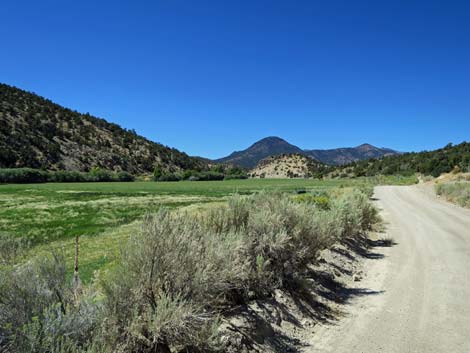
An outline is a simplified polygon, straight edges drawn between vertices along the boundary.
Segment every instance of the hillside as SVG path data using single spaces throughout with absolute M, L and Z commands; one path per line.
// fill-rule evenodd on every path
M 319 150 L 304 150 L 304 153 L 309 156 L 326 164 L 335 165 L 344 165 L 355 161 L 376 158 L 381 158 L 385 156 L 394 155 L 398 154 L 398 152 L 387 148 L 380 148 L 367 144 L 363 144 L 356 147 Z
M 23 167 L 41 168 L 53 170 L 68 170 L 87 171 L 94 167 L 112 170 L 122 170 L 136 174 L 150 172 L 157 166 L 169 171 L 205 168 L 206 164 L 202 159 L 190 157 L 184 153 L 151 141 L 119 126 L 88 114 L 82 114 L 63 107 L 37 95 L 5 84 L 0 84 L 0 167 L 6 168 Z
M 280 155 L 268 157 L 259 162 L 257 166 L 250 171 L 250 176 L 256 178 L 308 178 L 315 177 L 317 178 L 322 177 L 325 172 L 329 169 L 329 167 L 302 154 L 283 154 Z
M 394 174 L 406 174 L 421 173 L 425 175 L 431 175 L 436 177 L 443 173 L 448 173 L 456 168 L 465 172 L 470 171 L 470 142 L 464 142 L 456 145 L 449 144 L 443 148 L 432 151 L 428 151 L 409 153 L 393 156 L 389 156 L 376 160 L 359 161 L 343 166 L 338 169 L 337 173 L 348 174 L 354 176 L 367 176 L 381 174 L 389 175 Z
M 276 155 L 296 153 L 305 155 L 323 163 L 333 165 L 344 165 L 355 161 L 373 158 L 379 158 L 390 155 L 399 154 L 395 151 L 387 148 L 379 148 L 368 144 L 364 144 L 356 147 L 321 150 L 304 150 L 278 137 L 268 137 L 260 140 L 244 150 L 234 152 L 226 157 L 214 161 L 216 162 L 233 164 L 247 168 L 253 168 L 263 159 L 267 157 Z

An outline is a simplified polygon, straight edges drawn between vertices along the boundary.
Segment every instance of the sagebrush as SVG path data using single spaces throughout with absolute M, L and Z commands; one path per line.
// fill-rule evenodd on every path
M 6 264 L 1 270 L 0 299 L 0 346 L 3 350 L 19 352 L 147 352 L 212 351 L 223 350 L 218 339 L 218 322 L 226 311 L 254 299 L 272 295 L 275 289 L 294 286 L 317 257 L 320 251 L 343 239 L 357 236 L 370 228 L 377 218 L 377 213 L 365 194 L 357 190 L 345 189 L 338 192 L 317 196 L 299 198 L 289 194 L 264 192 L 251 196 L 232 196 L 225 205 L 204 212 L 192 213 L 163 209 L 145 218 L 140 231 L 132 236 L 124 247 L 119 264 L 113 269 L 101 274 L 93 284 L 77 293 L 66 278 L 63 258 L 57 256 L 15 267 Z

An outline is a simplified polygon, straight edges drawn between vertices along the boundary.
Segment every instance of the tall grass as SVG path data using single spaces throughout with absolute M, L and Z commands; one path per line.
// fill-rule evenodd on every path
M 458 181 L 460 182 L 455 182 L 441 183 L 436 185 L 436 192 L 437 194 L 446 198 L 451 201 L 456 203 L 463 207 L 470 208 L 470 182 L 466 181 Z
M 66 282 L 63 261 L 57 256 L 44 266 L 39 263 L 29 264 L 19 268 L 5 266 L 1 272 L 0 299 L 0 315 L 0 347 L 20 347 L 19 352 L 64 352 L 73 346 L 75 351 L 134 352 L 213 351 L 223 349 L 218 340 L 218 321 L 224 312 L 250 300 L 272 295 L 275 289 L 294 286 L 303 275 L 310 264 L 315 262 L 319 252 L 337 242 L 363 233 L 375 222 L 377 215 L 364 193 L 356 190 L 345 189 L 340 192 L 328 194 L 328 208 L 322 203 L 310 202 L 280 193 L 261 193 L 251 196 L 233 196 L 224 207 L 198 214 L 162 209 L 155 214 L 146 217 L 139 232 L 133 235 L 123 249 L 120 263 L 112 270 L 102 275 L 92 287 L 99 288 L 99 296 L 90 288 L 77 296 Z M 32 275 L 27 282 L 26 275 L 29 271 Z

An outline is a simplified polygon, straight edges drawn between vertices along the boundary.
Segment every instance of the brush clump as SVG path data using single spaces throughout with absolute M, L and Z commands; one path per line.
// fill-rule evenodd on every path
M 317 257 L 320 251 L 338 242 L 365 233 L 377 219 L 377 212 L 362 191 L 346 189 L 339 192 L 316 196 L 299 198 L 288 194 L 264 192 L 250 196 L 232 196 L 225 205 L 198 213 L 161 209 L 156 213 L 145 217 L 140 231 L 132 235 L 123 248 L 120 262 L 116 267 L 100 275 L 93 285 L 76 295 L 65 277 L 63 259 L 56 257 L 45 266 L 37 263 L 31 263 L 18 267 L 5 266 L 1 272 L 0 298 L 7 298 L 0 302 L 0 347 L 19 347 L 18 352 L 67 352 L 72 345 L 75 352 L 167 352 L 223 350 L 218 337 L 220 319 L 226 311 L 251 300 L 271 296 L 276 289 L 294 286 Z M 25 273 L 34 269 L 31 281 L 25 280 Z M 39 301 L 31 300 L 38 295 Z

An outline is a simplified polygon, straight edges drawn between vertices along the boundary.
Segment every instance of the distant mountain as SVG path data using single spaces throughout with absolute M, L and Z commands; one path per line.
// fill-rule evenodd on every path
M 344 165 L 355 161 L 394 155 L 399 154 L 399 152 L 386 148 L 380 148 L 367 144 L 363 144 L 356 147 L 321 150 L 304 150 L 305 154 L 313 158 L 326 164 L 335 165 Z
M 365 144 L 355 147 L 324 150 L 304 150 L 278 137 L 268 137 L 259 141 L 242 151 L 236 151 L 226 157 L 215 160 L 215 162 L 233 164 L 247 168 L 254 168 L 261 160 L 271 156 L 296 153 L 305 155 L 323 163 L 333 165 L 342 165 L 361 160 L 399 154 L 399 152 L 386 148 L 379 148 L 369 144 Z
M 268 157 L 260 161 L 256 167 L 249 172 L 250 177 L 259 178 L 321 178 L 331 167 L 328 166 L 302 154 L 294 153 L 296 154 L 284 154 Z
M 42 168 L 54 170 L 68 170 L 87 171 L 94 167 L 118 171 L 123 170 L 134 174 L 152 172 L 156 165 L 167 171 L 176 171 L 184 169 L 203 169 L 208 165 L 203 159 L 192 157 L 175 149 L 150 141 L 131 130 L 127 130 L 105 120 L 65 108 L 35 94 L 0 83 L 0 167 L 6 168 L 23 167 Z
M 298 147 L 290 144 L 286 141 L 278 137 L 266 137 L 250 146 L 250 147 L 242 151 L 238 151 L 234 152 L 228 156 L 214 161 L 214 162 L 232 164 L 247 168 L 253 168 L 263 159 L 270 156 L 285 154 L 298 153 L 303 154 L 303 151 Z

